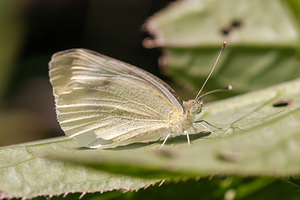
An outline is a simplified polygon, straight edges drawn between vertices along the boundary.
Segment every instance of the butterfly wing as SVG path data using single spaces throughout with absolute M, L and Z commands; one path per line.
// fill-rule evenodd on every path
M 52 85 L 55 98 L 58 120 L 66 135 L 73 137 L 83 146 L 94 147 L 131 141 L 135 138 L 144 138 L 156 140 L 163 134 L 167 134 L 171 123 L 175 123 L 184 111 L 183 106 L 173 90 L 166 84 L 156 77 L 145 71 L 133 66 L 88 50 L 80 49 L 72 49 L 54 54 L 49 64 L 50 68 L 50 81 Z

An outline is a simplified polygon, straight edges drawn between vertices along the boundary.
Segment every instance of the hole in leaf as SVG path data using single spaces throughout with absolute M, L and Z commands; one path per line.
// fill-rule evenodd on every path
M 226 28 L 222 29 L 221 30 L 222 35 L 226 36 L 230 33 L 230 29 L 224 29 Z
M 242 26 L 242 22 L 238 20 L 234 20 L 231 25 L 233 28 L 238 28 Z
M 273 107 L 283 107 L 288 106 L 293 102 L 291 100 L 287 99 L 281 99 L 283 100 L 279 100 L 272 104 Z
M 231 24 L 227 25 L 226 27 L 221 29 L 221 33 L 223 36 L 227 36 L 228 35 L 233 31 L 235 30 L 233 29 L 236 29 L 242 26 L 243 23 L 241 21 L 237 20 L 233 20 Z
M 169 150 L 163 149 L 158 150 L 160 151 L 156 151 L 156 153 L 157 155 L 162 157 L 165 158 L 176 158 L 178 155 L 174 152 Z
M 221 150 L 223 151 L 217 152 L 216 157 L 221 160 L 224 161 L 232 162 L 236 162 L 240 160 L 241 158 L 241 153 L 235 150 Z

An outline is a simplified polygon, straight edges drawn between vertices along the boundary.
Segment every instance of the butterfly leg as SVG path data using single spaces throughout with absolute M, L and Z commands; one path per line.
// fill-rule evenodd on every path
M 190 140 L 189 135 L 187 131 L 184 131 L 184 134 L 186 134 L 188 143 L 189 146 L 190 144 Z
M 217 129 L 223 129 L 218 127 L 217 127 L 210 123 L 204 120 L 201 120 L 193 122 L 193 125 L 198 124 L 202 125 L 201 124 L 202 122 L 206 123 L 208 125 Z
M 193 122 L 193 125 L 198 124 L 199 124 L 204 128 L 209 131 L 209 132 L 214 134 L 217 135 L 214 131 L 210 130 L 208 127 L 203 124 L 204 123 L 205 123 L 210 126 L 220 130 L 221 129 L 223 129 L 218 127 L 217 127 L 208 122 L 204 120 L 201 120 Z
M 202 127 L 209 131 L 209 132 L 214 134 L 217 135 L 214 131 L 211 130 L 206 126 L 200 123 L 199 123 Z
M 198 133 L 198 131 L 196 127 L 194 127 L 194 122 L 192 126 L 192 127 L 194 131 L 194 133 Z
M 166 142 L 169 136 L 170 136 L 170 132 L 166 137 L 163 142 L 159 148 L 160 150 Z

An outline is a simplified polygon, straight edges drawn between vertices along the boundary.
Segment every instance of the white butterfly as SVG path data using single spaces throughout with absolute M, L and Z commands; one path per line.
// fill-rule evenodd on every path
M 94 52 L 89 50 L 81 49 L 71 49 L 54 54 L 49 64 L 50 69 L 49 74 L 55 98 L 57 116 L 61 127 L 67 136 L 71 137 L 76 139 L 80 145 L 92 148 L 103 147 L 113 147 L 138 142 L 146 142 L 153 141 L 165 138 L 163 146 L 169 136 L 175 136 L 185 133 L 190 144 L 189 135 L 185 130 L 193 124 L 194 120 L 194 115 L 201 112 L 203 105 L 200 94 L 206 82 L 215 68 L 216 62 L 212 70 L 195 99 L 186 102 L 182 102 L 171 88 L 161 80 L 153 75 L 143 70 L 136 67 Z M 217 59 L 218 60 L 222 51 L 225 46 L 225 42 Z M 231 88 L 215 90 L 217 91 L 223 91 Z

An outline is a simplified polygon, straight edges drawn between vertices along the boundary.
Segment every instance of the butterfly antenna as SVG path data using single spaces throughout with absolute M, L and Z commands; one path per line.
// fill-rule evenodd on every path
M 216 66 L 223 51 L 226 45 L 226 41 L 224 41 L 221 49 L 213 66 L 210 72 L 202 86 L 195 98 L 195 100 L 199 99 L 199 97 L 204 87 L 211 76 Z
M 213 93 L 227 91 L 232 90 L 232 86 L 230 85 L 229 85 L 225 88 L 223 88 L 210 91 L 199 96 L 198 99 L 200 99 L 205 96 Z

